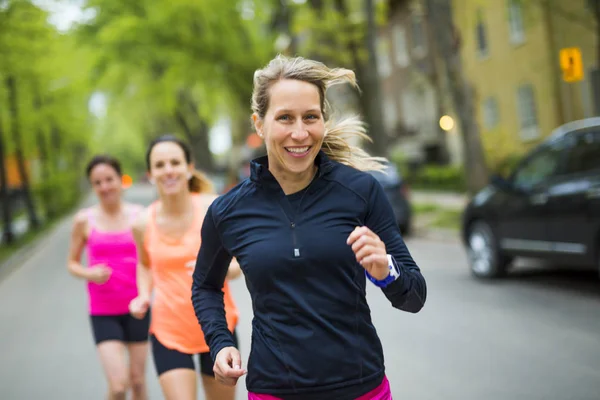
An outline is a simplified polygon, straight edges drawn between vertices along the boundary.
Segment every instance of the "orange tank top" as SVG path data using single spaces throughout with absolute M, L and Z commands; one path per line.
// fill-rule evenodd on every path
M 156 225 L 156 210 L 158 201 L 149 206 L 149 217 L 145 234 L 144 243 L 145 249 L 149 257 L 149 266 L 152 274 L 154 290 L 154 296 L 151 307 L 151 318 L 150 331 L 165 347 L 189 354 L 205 353 L 209 351 L 202 331 L 195 314 L 191 299 L 192 277 L 198 252 L 201 244 L 201 228 L 203 220 L 209 205 L 209 201 L 201 195 L 192 195 L 195 212 L 194 220 L 187 232 L 178 239 L 171 238 L 159 232 Z M 226 317 L 229 330 L 233 332 L 239 317 L 238 311 L 231 294 L 226 280 L 223 288 Z

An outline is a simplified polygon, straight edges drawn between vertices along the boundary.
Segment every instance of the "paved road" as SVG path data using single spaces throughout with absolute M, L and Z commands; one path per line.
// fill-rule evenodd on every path
M 407 244 L 424 271 L 430 292 L 426 308 L 418 315 L 394 312 L 377 289 L 368 290 L 374 321 L 384 345 L 388 372 L 396 399 L 427 400 L 477 399 L 496 400 L 590 400 L 600 398 L 600 286 L 593 273 L 539 272 L 531 268 L 521 268 L 515 276 L 496 284 L 483 284 L 470 279 L 466 270 L 464 253 L 456 243 L 412 239 Z M 0 400 L 38 400 L 104 399 L 104 383 L 96 357 L 86 314 L 86 292 L 82 282 L 72 279 L 66 272 L 64 264 L 69 228 L 68 221 L 59 226 L 19 267 L 0 281 Z M 232 283 L 232 289 L 242 314 L 239 328 L 243 355 L 248 356 L 251 315 L 250 303 L 243 280 Z M 152 399 L 162 399 L 151 362 L 147 373 Z M 146 189 L 135 188 L 127 195 L 137 201 L 148 202 L 152 193 Z M 245 399 L 246 391 L 242 380 L 238 390 L 238 399 Z

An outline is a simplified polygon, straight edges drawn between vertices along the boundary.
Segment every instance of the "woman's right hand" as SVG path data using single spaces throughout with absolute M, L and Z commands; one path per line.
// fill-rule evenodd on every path
M 99 264 L 91 267 L 87 270 L 87 280 L 97 284 L 101 285 L 107 282 L 111 275 L 112 271 L 110 268 L 103 264 Z
M 239 378 L 247 372 L 241 368 L 241 358 L 239 350 L 234 347 L 225 347 L 218 352 L 213 369 L 216 379 L 221 383 L 228 386 L 235 386 Z
M 132 316 L 137 319 L 143 319 L 148 311 L 150 304 L 150 299 L 146 296 L 139 296 L 130 301 L 129 310 Z

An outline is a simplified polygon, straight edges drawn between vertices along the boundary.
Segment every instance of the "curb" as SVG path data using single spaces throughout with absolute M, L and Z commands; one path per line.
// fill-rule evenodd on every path
M 65 218 L 69 217 L 71 215 L 66 215 L 55 222 L 56 225 L 49 230 L 42 236 L 33 240 L 31 242 L 16 250 L 14 254 L 9 257 L 0 264 L 0 282 L 4 281 L 7 278 L 16 270 L 30 258 L 53 237 L 53 234 L 61 223 L 63 223 Z
M 0 283 L 6 279 L 22 265 L 48 243 L 53 237 L 56 230 L 60 228 L 65 221 L 72 219 L 78 210 L 89 201 L 89 194 L 84 196 L 80 202 L 73 210 L 54 221 L 54 226 L 51 228 L 41 236 L 33 240 L 29 243 L 18 249 L 9 257 L 0 263 Z

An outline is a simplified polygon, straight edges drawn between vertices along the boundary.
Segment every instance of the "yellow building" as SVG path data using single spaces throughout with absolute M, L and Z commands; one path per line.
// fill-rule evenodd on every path
M 478 120 L 490 167 L 510 154 L 521 153 L 538 143 L 556 127 L 566 122 L 597 114 L 598 100 L 594 101 L 592 86 L 592 75 L 596 74 L 596 28 L 587 0 L 553 1 L 523 0 L 453 0 L 453 19 L 460 33 L 463 68 L 467 78 L 475 89 Z M 570 83 L 564 82 L 559 57 L 561 48 L 577 47 L 582 54 L 584 79 Z

